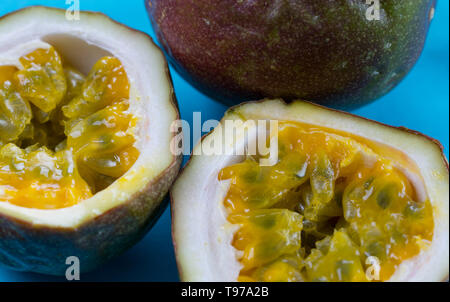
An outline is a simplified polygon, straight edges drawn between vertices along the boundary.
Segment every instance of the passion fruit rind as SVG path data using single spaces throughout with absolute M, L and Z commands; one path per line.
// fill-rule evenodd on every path
M 151 172 L 153 176 L 149 178 L 144 166 L 145 173 L 137 173 L 126 179 L 127 187 L 138 188 L 130 195 L 126 195 L 126 201 L 107 200 L 109 207 L 97 214 L 93 208 L 88 213 L 83 209 L 72 214 L 83 213 L 83 217 L 71 217 L 70 208 L 55 210 L 41 210 L 29 209 L 20 212 L 17 207 L 0 212 L 0 264 L 12 269 L 55 275 L 64 275 L 68 266 L 66 262 L 67 257 L 74 256 L 79 257 L 81 273 L 91 271 L 115 256 L 120 254 L 141 239 L 157 220 L 167 205 L 163 200 L 180 169 L 182 157 L 171 153 L 169 144 L 160 146 L 160 152 L 167 152 L 168 164 L 162 169 L 158 168 Z M 144 56 L 139 63 L 143 68 L 161 70 L 158 81 L 168 88 L 167 92 L 161 93 L 158 102 L 164 104 L 168 118 L 173 121 L 179 119 L 179 111 L 167 62 L 162 52 L 147 34 L 130 28 L 113 20 L 101 13 L 81 12 L 81 21 L 75 23 L 65 20 L 65 10 L 36 6 L 17 11 L 0 18 L 0 36 L 6 32 L 12 32 L 17 28 L 27 28 L 28 22 L 44 24 L 48 22 L 57 24 L 55 32 L 65 34 L 79 34 L 76 28 L 80 31 L 94 28 L 104 36 L 111 36 L 115 32 L 115 39 L 121 39 L 142 49 Z M 168 126 L 167 133 L 169 143 L 178 133 L 171 133 Z M 54 215 L 65 215 L 67 222 L 62 219 L 50 219 Z M 136 186 L 138 179 L 147 181 L 144 186 Z M 149 66 L 150 61 L 157 61 L 157 66 Z M 110 198 L 119 198 L 114 194 L 109 194 Z M 69 33 L 64 32 L 64 28 L 69 28 Z M 74 205 L 80 210 L 81 205 Z M 146 59 L 152 55 L 156 58 Z M 146 97 L 145 101 L 152 101 Z
M 65 260 L 70 256 L 77 256 L 80 260 L 80 268 L 82 273 L 91 271 L 115 256 L 119 255 L 139 241 L 156 222 L 167 206 L 167 200 L 162 201 L 168 190 L 178 174 L 181 163 L 181 158 L 177 158 L 167 169 L 156 178 L 141 192 L 136 193 L 129 201 L 99 216 L 75 229 L 42 227 L 37 227 L 29 222 L 15 219 L 0 213 L 0 263 L 11 269 L 22 271 L 30 271 L 52 275 L 64 275 L 68 267 Z
M 448 227 L 449 223 L 448 196 L 448 161 L 443 152 L 443 147 L 438 141 L 419 132 L 401 127 L 394 127 L 351 114 L 303 101 L 286 102 L 280 99 L 271 100 L 264 99 L 240 104 L 229 109 L 221 121 L 222 126 L 226 120 L 247 120 L 270 119 L 302 122 L 344 132 L 388 147 L 393 157 L 399 160 L 401 164 L 405 164 L 399 156 L 402 152 L 412 158 L 424 183 L 426 192 L 433 208 L 433 217 L 435 224 L 432 243 L 418 255 L 401 263 L 393 276 L 388 281 L 448 281 Z M 172 218 L 172 233 L 178 267 L 182 281 L 237 281 L 242 266 L 239 262 L 236 251 L 232 245 L 233 235 L 240 228 L 227 223 L 227 216 L 223 203 L 228 189 L 221 187 L 219 194 L 213 186 L 220 187 L 221 183 L 215 179 L 222 168 L 226 167 L 225 160 L 218 155 L 204 156 L 191 156 L 171 190 Z M 217 128 L 201 138 L 201 142 L 194 148 L 193 154 L 198 154 L 203 145 L 209 146 L 219 130 Z M 231 163 L 236 163 L 242 160 L 235 159 Z M 202 182 L 203 186 L 194 185 Z

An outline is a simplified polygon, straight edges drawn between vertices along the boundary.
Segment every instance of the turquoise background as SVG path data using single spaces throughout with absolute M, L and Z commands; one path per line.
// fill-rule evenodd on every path
M 359 115 L 391 125 L 402 126 L 419 131 L 440 141 L 443 145 L 448 159 L 449 135 L 449 1 L 441 0 L 438 5 L 423 54 L 410 74 L 389 94 L 373 103 L 351 112 Z M 93 272 L 81 276 L 81 281 L 178 281 L 178 276 L 171 239 L 170 226 L 170 213 L 168 208 L 161 218 L 143 240 L 124 254 Z M 114 19 L 131 27 L 148 33 L 154 37 L 144 6 L 144 0 L 129 0 L 125 1 L 109 0 L 80 0 L 81 9 L 103 12 Z M 210 99 L 193 88 L 172 69 L 175 90 L 183 119 L 192 122 L 192 111 L 201 111 L 203 120 L 212 119 L 220 120 L 227 107 Z M 67 8 L 64 0 L 0 0 L 0 16 L 18 9 L 32 5 L 43 5 Z M 64 281 L 64 278 L 52 277 L 35 274 L 11 271 L 0 267 L 0 281 Z

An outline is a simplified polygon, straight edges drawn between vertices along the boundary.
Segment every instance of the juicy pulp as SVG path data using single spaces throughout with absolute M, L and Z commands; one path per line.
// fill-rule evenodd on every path
M 42 209 L 54 209 L 68 207 L 90 197 L 97 192 L 104 189 L 121 176 L 133 165 L 139 155 L 139 151 L 133 146 L 135 140 L 133 130 L 136 123 L 135 117 L 129 111 L 129 82 L 128 77 L 120 61 L 114 57 L 103 57 L 94 65 L 91 71 L 86 77 L 75 69 L 65 65 L 57 51 L 51 46 L 47 49 L 37 49 L 19 59 L 21 67 L 11 66 L 0 66 L 0 202 L 7 202 L 24 207 Z
M 242 266 L 239 281 L 369 281 L 366 273 L 372 264 L 368 261 L 374 257 L 379 261 L 379 281 L 388 280 L 400 263 L 418 254 L 432 240 L 434 225 L 432 208 L 429 200 L 419 200 L 415 188 L 403 172 L 398 169 L 393 161 L 376 153 L 363 142 L 321 128 L 293 122 L 279 122 L 279 162 L 271 167 L 258 165 L 257 158 L 249 156 L 245 161 L 222 169 L 218 180 L 230 180 L 231 184 L 224 202 L 230 222 L 239 226 L 232 243 L 238 252 L 238 257 Z

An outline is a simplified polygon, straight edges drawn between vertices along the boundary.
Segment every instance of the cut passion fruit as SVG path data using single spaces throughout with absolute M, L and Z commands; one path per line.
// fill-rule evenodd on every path
M 228 111 L 221 125 L 235 120 L 236 132 L 228 132 L 219 127 L 206 136 L 193 152 L 224 141 L 234 143 L 225 145 L 222 154 L 194 156 L 172 190 L 174 243 L 182 280 L 190 281 L 441 281 L 448 277 L 448 165 L 438 143 L 416 132 L 387 126 L 351 115 L 299 101 L 288 105 L 279 100 L 266 100 L 261 102 L 243 104 Z M 259 153 L 249 154 L 254 136 L 237 135 L 231 140 L 226 136 L 244 129 L 250 133 L 267 132 L 266 128 L 258 128 L 257 124 L 247 121 L 273 120 L 278 122 L 266 139 L 272 153 L 278 155 L 271 165 L 261 165 L 262 159 L 268 159 Z M 244 155 L 239 155 L 238 150 L 247 150 Z
M 80 22 L 66 21 L 64 11 L 34 6 L 0 19 L 0 262 L 10 268 L 52 274 L 64 274 L 67 267 L 66 258 L 73 255 L 79 258 L 82 271 L 89 271 L 128 248 L 143 236 L 159 216 L 166 203 L 161 203 L 180 167 L 180 158 L 170 152 L 170 141 L 175 134 L 170 131 L 170 124 L 179 117 L 165 58 L 148 36 L 116 23 L 101 14 L 82 13 Z

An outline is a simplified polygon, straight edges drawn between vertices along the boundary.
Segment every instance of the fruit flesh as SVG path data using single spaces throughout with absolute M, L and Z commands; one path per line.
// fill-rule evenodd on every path
M 279 162 L 271 167 L 259 166 L 256 157 L 248 157 L 245 161 L 222 169 L 218 180 L 230 180 L 231 182 L 224 204 L 229 214 L 228 219 L 231 223 L 239 225 L 239 230 L 235 233 L 232 244 L 236 248 L 242 268 L 239 281 L 353 281 L 388 280 L 401 262 L 416 255 L 432 240 L 434 225 L 432 209 L 429 200 L 418 200 L 417 193 L 409 180 L 395 165 L 393 161 L 376 153 L 363 142 L 349 136 L 333 133 L 326 129 L 293 122 L 279 122 Z M 272 214 L 271 232 L 255 227 L 252 218 L 256 214 L 261 221 Z M 260 237 L 269 242 L 279 242 L 276 248 L 257 244 Z M 377 259 L 379 266 L 378 276 L 371 274 L 378 266 L 373 266 L 372 259 Z M 282 223 L 287 217 L 298 217 L 290 224 Z M 284 215 L 274 215 L 283 211 Z M 293 240 L 300 237 L 300 241 Z
M 86 77 L 71 66 L 65 65 L 57 51 L 51 46 L 47 49 L 37 49 L 19 59 L 21 66 L 0 66 L 0 202 L 6 202 L 24 207 L 40 209 L 57 209 L 74 205 L 104 189 L 125 173 L 134 164 L 140 152 L 133 145 L 135 141 L 133 130 L 136 123 L 135 117 L 129 112 L 129 82 L 128 77 L 120 61 L 114 57 L 103 57 L 94 66 Z

